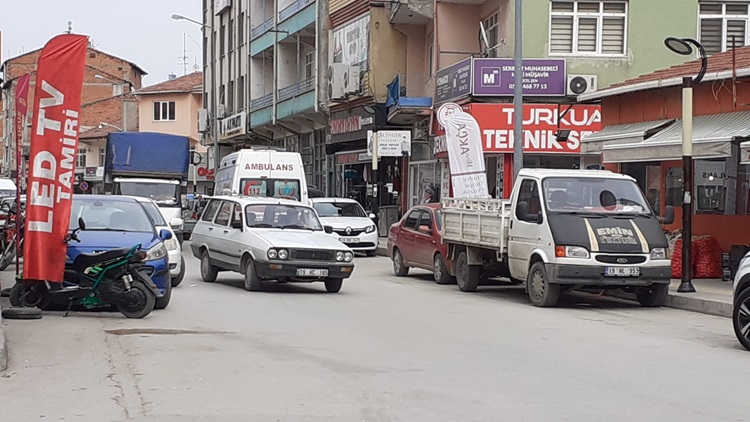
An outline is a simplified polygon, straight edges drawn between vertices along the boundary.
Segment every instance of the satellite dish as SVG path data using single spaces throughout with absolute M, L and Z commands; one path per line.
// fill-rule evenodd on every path
M 492 48 L 489 44 L 489 43 L 486 31 L 482 22 L 480 20 L 480 31 L 485 47 L 488 53 Z
M 586 92 L 588 87 L 588 83 L 584 77 L 576 76 L 570 80 L 569 86 L 569 90 L 573 93 L 578 95 Z

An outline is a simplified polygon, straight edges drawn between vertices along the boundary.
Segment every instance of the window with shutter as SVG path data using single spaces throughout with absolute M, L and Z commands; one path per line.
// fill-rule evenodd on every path
M 718 53 L 736 47 L 747 45 L 749 40 L 747 27 L 749 16 L 748 11 L 750 2 L 702 2 L 699 6 L 699 26 L 700 42 L 708 54 Z
M 624 55 L 626 51 L 627 17 L 627 1 L 585 1 L 581 0 L 567 1 L 552 0 L 551 4 L 550 29 L 550 54 L 577 55 L 601 55 L 610 56 Z

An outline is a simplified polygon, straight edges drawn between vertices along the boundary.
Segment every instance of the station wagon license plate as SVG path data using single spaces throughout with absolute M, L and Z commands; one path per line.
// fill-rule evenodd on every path
M 328 270 L 326 269 L 297 269 L 297 276 L 321 277 L 327 277 L 328 275 Z
M 604 275 L 610 277 L 636 277 L 640 276 L 640 267 L 605 267 Z
M 349 237 L 342 237 L 338 239 L 343 243 L 358 243 L 360 242 L 359 238 L 353 237 L 355 238 Z

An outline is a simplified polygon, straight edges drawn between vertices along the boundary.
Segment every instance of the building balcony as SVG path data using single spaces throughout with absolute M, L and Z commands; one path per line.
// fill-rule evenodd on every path
M 387 86 L 388 92 L 385 105 L 388 113 L 387 118 L 389 123 L 404 125 L 410 125 L 431 115 L 433 101 L 432 97 L 411 95 L 408 90 L 405 84 L 410 83 L 414 84 L 424 79 L 425 75 L 410 75 L 412 78 L 407 78 L 406 75 L 396 75 L 392 82 Z
M 416 25 L 423 26 L 429 23 L 432 18 L 434 9 L 432 0 L 401 0 L 390 2 L 390 8 L 391 10 L 390 23 L 397 24 Z
M 251 29 L 251 41 L 261 36 L 266 33 L 273 28 L 274 24 L 274 18 L 272 17 L 263 22 L 259 25 Z
M 273 104 L 273 92 L 252 100 L 250 104 L 250 112 L 254 111 L 269 107 Z
M 315 89 L 315 78 L 308 78 L 310 79 L 303 80 L 290 86 L 285 87 L 278 90 L 278 101 L 280 102 L 285 101 L 292 98 L 313 90 Z
M 307 6 L 315 2 L 315 0 L 294 0 L 292 3 L 282 8 L 279 12 L 279 22 L 283 22 L 293 16 L 297 13 L 302 10 Z

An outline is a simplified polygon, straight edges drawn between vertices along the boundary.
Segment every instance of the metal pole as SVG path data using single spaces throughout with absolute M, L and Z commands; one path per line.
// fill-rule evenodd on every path
M 21 223 L 21 203 L 20 199 L 21 193 L 21 181 L 23 180 L 21 176 L 22 164 L 22 152 L 24 135 L 26 124 L 26 116 L 21 116 L 21 127 L 16 126 L 17 133 L 15 153 L 16 163 L 16 195 L 15 200 L 16 212 L 14 244 L 16 254 L 15 261 L 15 273 L 17 277 L 20 272 L 20 257 L 21 253 L 20 249 Z M 14 109 L 14 114 L 19 112 L 16 106 Z M 10 219 L 10 212 L 6 218 Z M 14 123 L 17 121 L 14 118 Z
M 682 107 L 683 129 L 682 154 L 683 168 L 683 182 L 682 227 L 682 279 L 677 291 L 683 293 L 696 291 L 692 283 L 692 268 L 691 264 L 692 252 L 691 248 L 692 234 L 692 203 L 693 175 L 692 142 L 693 120 L 693 82 L 691 77 L 684 77 L 682 83 Z
M 514 102 L 514 133 L 513 160 L 514 184 L 520 171 L 523 167 L 523 131 L 522 127 L 523 115 L 523 61 L 522 38 L 522 0 L 515 0 L 515 42 L 514 55 L 515 59 Z

